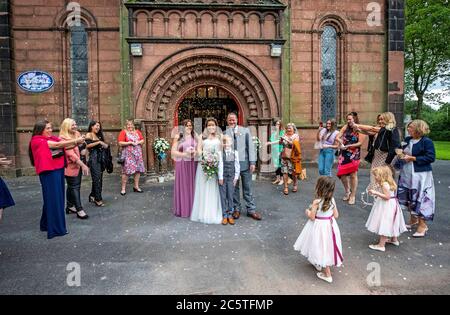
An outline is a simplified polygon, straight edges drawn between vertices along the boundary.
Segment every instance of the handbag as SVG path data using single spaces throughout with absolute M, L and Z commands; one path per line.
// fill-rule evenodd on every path
M 121 146 L 118 147 L 117 159 L 117 163 L 121 165 L 123 165 L 125 162 L 125 157 L 122 153 L 122 151 L 123 151 Z
M 302 170 L 300 174 L 299 175 L 300 180 L 305 180 L 309 179 L 307 177 L 306 168 L 302 168 Z
M 373 148 L 373 144 L 368 151 L 368 152 L 365 158 L 364 158 L 368 163 L 372 163 L 374 157 L 375 151 L 374 146 Z
M 64 156 L 64 150 L 61 148 L 57 148 L 53 149 L 49 149 L 51 150 L 52 159 L 54 159 Z
M 314 144 L 314 149 L 322 149 L 323 147 L 322 148 L 322 143 L 320 141 L 316 141 Z

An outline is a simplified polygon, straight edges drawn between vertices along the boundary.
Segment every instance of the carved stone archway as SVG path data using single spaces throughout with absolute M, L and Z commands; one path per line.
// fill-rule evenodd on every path
M 280 117 L 280 105 L 273 86 L 264 73 L 255 63 L 243 56 L 231 50 L 214 47 L 201 47 L 186 49 L 166 58 L 149 74 L 138 91 L 136 96 L 135 117 L 142 121 L 143 130 L 146 134 L 148 148 L 152 144 L 155 137 L 170 137 L 170 133 L 173 127 L 174 116 L 179 103 L 187 92 L 195 86 L 206 85 L 212 85 L 219 86 L 227 90 L 235 99 L 239 105 L 244 118 L 243 124 L 255 126 L 254 132 L 259 134 L 260 130 L 269 128 L 271 117 Z M 148 171 L 158 170 L 151 150 L 147 150 L 149 154 L 146 158 Z

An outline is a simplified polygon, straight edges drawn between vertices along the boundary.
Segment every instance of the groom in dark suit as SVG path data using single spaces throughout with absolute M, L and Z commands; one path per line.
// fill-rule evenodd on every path
M 256 162 L 256 152 L 253 143 L 251 134 L 249 129 L 241 126 L 237 126 L 237 114 L 233 113 L 229 113 L 227 119 L 228 126 L 225 133 L 232 138 L 235 148 L 238 152 L 240 163 L 240 176 L 242 180 L 243 196 L 246 203 L 247 216 L 248 216 L 256 220 L 261 220 L 262 216 L 257 212 L 252 192 L 252 174 L 255 170 Z M 240 183 L 239 179 L 235 187 L 234 198 L 234 206 L 233 219 L 239 219 L 241 209 L 240 196 Z

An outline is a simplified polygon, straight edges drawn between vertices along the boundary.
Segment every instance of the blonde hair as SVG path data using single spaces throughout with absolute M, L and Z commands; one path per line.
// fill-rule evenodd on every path
M 297 128 L 295 124 L 291 122 L 287 124 L 286 127 L 286 131 L 289 127 L 293 128 L 294 133 L 297 133 Z
M 380 115 L 384 120 L 385 124 L 385 128 L 388 130 L 392 130 L 392 129 L 396 128 L 396 120 L 394 114 L 391 112 L 385 112 Z
M 70 118 L 65 118 L 61 124 L 59 133 L 60 137 L 67 139 L 72 139 L 76 138 L 76 135 L 73 133 L 71 133 L 71 128 L 72 126 L 75 122 L 76 121 Z
M 386 166 L 382 166 L 376 167 L 372 170 L 372 174 L 374 175 L 376 181 L 380 186 L 385 182 L 389 184 L 391 191 L 395 191 L 397 189 L 397 185 L 393 177 L 392 171 L 390 167 L 385 165 Z
M 412 121 L 408 124 L 408 128 L 410 125 L 420 137 L 422 137 L 430 133 L 429 125 L 424 121 L 419 119 L 417 119 Z
M 126 119 L 124 129 L 127 130 L 127 127 L 128 123 L 131 123 L 133 127 L 133 131 L 134 130 L 136 129 L 134 123 L 134 119 L 130 118 L 128 119 Z
M 222 142 L 225 142 L 225 140 L 229 140 L 230 144 L 233 144 L 233 138 L 230 136 L 226 134 L 222 136 Z

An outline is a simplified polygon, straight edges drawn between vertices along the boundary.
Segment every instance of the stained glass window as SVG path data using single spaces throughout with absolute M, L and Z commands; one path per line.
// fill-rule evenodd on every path
M 70 27 L 70 56 L 71 78 L 71 92 L 72 118 L 76 121 L 79 126 L 87 126 L 89 121 L 88 108 L 88 47 L 87 43 L 88 39 L 88 35 L 83 24 L 78 25 L 74 25 Z
M 337 97 L 337 34 L 335 28 L 331 26 L 325 26 L 321 38 L 321 117 L 322 121 L 326 121 L 328 119 L 336 119 Z

